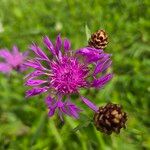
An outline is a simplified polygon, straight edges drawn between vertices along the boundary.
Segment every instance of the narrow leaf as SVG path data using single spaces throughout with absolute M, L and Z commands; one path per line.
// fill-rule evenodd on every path
M 86 23 L 85 28 L 85 30 L 87 41 L 89 40 L 91 36 L 91 32 Z

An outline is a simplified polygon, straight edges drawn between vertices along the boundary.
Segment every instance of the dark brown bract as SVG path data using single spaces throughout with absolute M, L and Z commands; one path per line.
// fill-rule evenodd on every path
M 122 107 L 116 104 L 108 103 L 107 105 L 103 107 L 99 107 L 99 108 L 98 112 L 95 113 L 94 118 L 94 125 L 96 126 L 97 130 L 98 130 L 107 134 L 111 134 L 113 132 L 118 133 L 116 134 L 120 133 L 120 129 L 123 128 L 125 128 L 125 124 L 127 120 L 127 115 L 126 113 L 122 111 Z
M 105 31 L 103 30 L 98 30 L 98 31 L 92 34 L 90 39 L 89 40 L 88 44 L 89 44 L 90 47 L 93 47 L 99 49 L 103 49 L 107 46 L 108 42 L 108 37 Z

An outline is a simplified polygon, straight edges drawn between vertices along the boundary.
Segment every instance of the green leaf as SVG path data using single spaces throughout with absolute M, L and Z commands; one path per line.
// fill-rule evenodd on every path
M 44 112 L 41 116 L 39 120 L 38 125 L 37 125 L 35 133 L 34 133 L 32 138 L 31 141 L 31 145 L 33 145 L 35 141 L 39 138 L 43 130 L 45 123 L 47 119 L 47 113 Z
M 90 118 L 84 114 L 81 114 L 80 117 L 80 119 L 79 119 L 81 123 L 79 125 L 73 129 L 73 132 L 75 132 L 82 129 L 82 128 L 87 127 L 88 127 L 91 122 L 92 122 Z
M 84 123 L 80 124 L 71 131 L 76 132 L 79 130 L 81 130 L 81 129 L 86 127 L 89 126 L 90 122 L 91 123 L 90 119 L 89 121 L 87 121 Z
M 87 41 L 89 40 L 91 36 L 91 32 L 88 26 L 87 27 L 87 23 L 85 26 L 85 30 Z

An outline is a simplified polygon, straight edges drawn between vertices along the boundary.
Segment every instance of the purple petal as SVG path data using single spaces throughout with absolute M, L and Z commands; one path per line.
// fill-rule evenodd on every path
M 80 118 L 79 117 L 79 115 L 74 109 L 70 108 L 71 112 L 70 110 L 72 116 L 76 119 Z
M 26 91 L 26 97 L 30 97 L 33 96 L 46 92 L 48 89 L 48 87 L 43 87 L 45 88 L 34 88 L 30 90 Z
M 23 64 L 29 67 L 34 68 L 40 70 L 46 70 L 46 68 L 44 68 L 38 60 L 28 60 Z
M 57 101 L 58 114 L 61 120 L 64 121 L 63 116 L 64 111 L 63 113 L 63 111 L 64 103 L 60 100 Z
M 49 61 L 49 59 L 46 55 L 42 50 L 42 49 L 35 44 L 32 44 L 30 48 L 32 49 L 30 50 L 32 50 L 40 57 L 48 61 Z
M 29 55 L 29 51 L 26 51 L 22 53 L 23 57 L 25 58 Z
M 68 108 L 63 107 L 62 110 L 65 114 L 73 117 L 76 119 L 80 118 L 79 117 L 78 110 L 77 112 L 74 108 L 67 106 L 69 107 L 65 106 Z
M 48 81 L 40 80 L 35 80 L 32 78 L 31 78 L 27 80 L 25 84 L 27 86 L 36 86 L 46 83 Z
M 55 98 L 54 100 L 51 96 L 47 96 L 45 102 L 49 110 L 48 116 L 51 117 L 53 116 L 57 107 L 57 103 L 56 105 L 57 102 L 55 100 Z
M 77 111 L 79 111 L 80 113 L 81 109 L 79 108 L 74 104 L 69 101 L 71 100 L 68 100 L 65 105 L 71 107 Z
M 52 117 L 54 114 L 56 109 L 54 108 L 50 108 L 48 115 L 50 117 Z
M 69 106 L 70 111 L 71 115 L 72 116 L 77 119 L 79 118 L 79 113 L 81 110 L 74 105 L 75 106 Z
M 56 108 L 56 105 L 54 104 L 56 104 L 55 100 L 50 96 L 46 97 L 46 98 L 45 102 L 49 110 L 48 116 L 51 117 L 54 115 Z M 55 105 L 55 106 L 54 106 L 54 105 Z
M 57 108 L 58 106 L 58 101 L 50 96 L 47 96 L 45 102 L 49 108 Z
M 101 52 L 102 54 L 103 50 L 93 48 L 85 47 L 87 48 L 82 48 L 78 50 L 77 50 L 76 54 L 77 54 L 81 55 L 85 57 L 88 63 L 94 62 L 98 61 L 101 57 Z
M 57 104 L 57 108 L 58 107 L 60 108 L 64 106 L 64 103 L 60 100 L 58 100 Z
M 95 75 L 106 70 L 109 66 L 110 68 L 110 66 L 112 62 L 108 57 L 107 61 L 106 59 L 105 62 L 101 63 L 102 62 L 98 62 L 98 64 L 97 64 L 95 69 L 93 75 Z
M 103 53 L 104 55 L 100 58 L 99 63 L 103 63 L 107 60 L 110 59 L 111 54 Z
M 6 63 L 0 63 L 0 72 L 7 73 L 9 73 L 12 69 L 10 65 Z
M 93 81 L 93 86 L 97 88 L 101 88 L 102 87 L 108 82 L 112 79 L 113 75 L 111 74 L 107 74 L 107 75 L 100 77 L 100 78 Z
M 106 70 L 111 66 L 112 62 L 110 59 L 109 61 L 105 63 L 101 71 L 102 72 Z
M 10 58 L 11 60 L 13 56 L 12 55 L 8 50 L 2 49 L 4 50 L 0 50 L 0 57 L 1 57 L 5 59 L 7 60 L 5 61 L 9 61 Z
M 45 104 L 46 103 L 49 108 L 55 101 L 51 96 L 47 96 L 45 100 Z
M 64 48 L 65 52 L 69 51 L 71 47 L 71 44 L 69 40 L 67 39 L 65 39 L 64 42 Z
M 25 78 L 32 77 L 37 77 L 41 75 L 44 75 L 45 73 L 39 70 L 35 70 L 35 71 L 25 76 Z
M 99 49 L 97 49 L 89 47 L 86 47 L 82 48 L 76 51 L 78 52 L 75 53 L 79 53 L 85 55 L 94 55 L 99 54 L 103 52 L 103 50 Z
M 12 49 L 12 51 L 14 55 L 18 55 L 19 53 L 18 47 L 14 45 Z
M 28 69 L 27 66 L 26 66 L 23 64 L 21 64 L 19 68 L 19 71 L 22 72 Z
M 62 40 L 60 34 L 59 34 L 56 39 L 55 45 L 56 49 L 55 48 L 56 51 L 57 56 L 58 55 L 61 49 L 62 45 Z
M 43 41 L 46 47 L 51 51 L 53 55 L 56 55 L 55 49 L 52 43 L 48 37 L 46 36 Z
M 93 110 L 95 111 L 99 110 L 97 109 L 99 108 L 90 101 L 82 96 L 81 97 L 82 101 L 89 107 Z
M 64 104 L 62 103 L 64 102 L 59 101 L 61 100 L 57 101 L 53 98 L 50 96 L 48 96 L 45 101 L 46 105 L 47 104 L 49 111 L 49 115 L 48 113 L 49 117 L 50 117 L 54 115 L 56 109 L 58 109 L 58 114 L 61 119 L 62 120 L 63 120 L 62 113 L 63 113 L 62 108 Z
M 61 62 L 62 60 L 62 53 L 63 52 L 59 51 L 58 57 Z

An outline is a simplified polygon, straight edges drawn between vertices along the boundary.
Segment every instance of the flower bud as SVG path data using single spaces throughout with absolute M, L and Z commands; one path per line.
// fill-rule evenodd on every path
M 99 110 L 95 113 L 94 118 L 94 125 L 96 126 L 97 130 L 101 130 L 100 131 L 105 133 L 107 134 L 111 134 L 113 132 L 118 133 L 116 134 L 120 133 L 120 129 L 123 128 L 125 128 L 125 124 L 127 120 L 127 115 L 126 113 L 122 111 L 122 107 L 121 106 L 116 104 L 109 103 L 105 106 L 101 107 L 99 107 Z
M 90 38 L 88 43 L 90 47 L 93 47 L 99 49 L 103 49 L 107 47 L 108 41 L 108 37 L 105 31 L 103 30 L 98 30 L 98 31 L 92 34 L 91 37 L 92 38 Z

